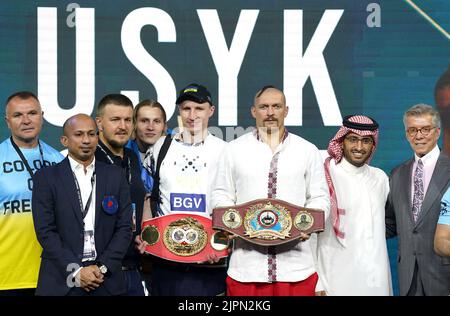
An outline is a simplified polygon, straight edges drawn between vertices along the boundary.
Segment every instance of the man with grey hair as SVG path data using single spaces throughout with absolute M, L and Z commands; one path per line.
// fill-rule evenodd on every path
M 391 172 L 390 181 L 390 192 L 386 208 L 386 234 L 387 238 L 399 236 L 398 271 L 400 295 L 420 296 L 425 295 L 450 295 L 450 260 L 438 256 L 434 251 L 433 245 L 435 232 L 440 210 L 440 202 L 450 182 L 450 157 L 440 151 L 437 145 L 441 130 L 441 126 L 439 113 L 429 105 L 419 104 L 412 107 L 405 112 L 403 119 L 407 138 L 414 153 L 414 157 L 397 167 Z

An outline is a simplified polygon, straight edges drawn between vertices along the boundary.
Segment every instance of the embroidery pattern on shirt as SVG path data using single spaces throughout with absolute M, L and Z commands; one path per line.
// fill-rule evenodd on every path
M 277 171 L 279 152 L 273 156 L 270 167 L 268 178 L 268 198 L 276 198 L 277 188 Z M 268 249 L 267 259 L 268 269 L 268 281 L 273 282 L 277 281 L 277 264 L 275 247 L 271 245 Z
M 272 157 L 268 178 L 268 198 L 276 198 L 277 188 L 277 174 L 279 151 Z M 275 246 L 269 246 L 267 250 L 268 278 L 268 282 L 277 282 L 277 265 L 276 250 Z M 261 137 L 257 128 L 252 131 L 254 137 L 259 141 L 263 141 Z M 288 131 L 285 127 L 283 135 L 281 139 L 281 144 L 285 141 L 288 135 Z

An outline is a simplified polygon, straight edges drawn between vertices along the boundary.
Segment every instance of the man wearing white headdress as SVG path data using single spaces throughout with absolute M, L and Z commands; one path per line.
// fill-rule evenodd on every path
M 392 295 L 391 277 L 385 235 L 385 205 L 389 190 L 388 178 L 382 170 L 368 165 L 375 151 L 378 140 L 378 125 L 376 121 L 366 116 L 358 115 L 351 115 L 344 118 L 343 125 L 331 141 L 328 148 L 329 157 L 325 160 L 325 172 L 330 192 L 331 208 L 331 214 L 325 226 L 325 231 L 318 236 L 318 268 L 321 281 L 327 295 Z

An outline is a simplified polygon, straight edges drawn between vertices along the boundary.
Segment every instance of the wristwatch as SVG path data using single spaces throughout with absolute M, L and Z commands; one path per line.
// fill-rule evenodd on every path
M 105 265 L 101 263 L 97 263 L 98 268 L 99 266 L 100 272 L 104 275 L 106 275 L 108 273 L 108 269 Z

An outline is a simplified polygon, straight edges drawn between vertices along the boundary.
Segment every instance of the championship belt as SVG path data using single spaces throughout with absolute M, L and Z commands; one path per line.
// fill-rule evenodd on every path
M 221 231 L 214 231 L 212 228 L 212 220 L 199 215 L 185 214 L 170 214 L 145 221 L 142 226 L 141 238 L 149 244 L 145 247 L 145 252 L 167 260 L 186 263 L 201 262 L 207 261 L 206 254 L 215 253 L 219 258 L 228 257 L 228 238 L 227 234 Z
M 278 245 L 289 242 L 301 237 L 300 232 L 308 234 L 315 232 L 320 232 L 324 230 L 324 211 L 312 209 L 297 206 L 278 199 L 259 199 L 242 204 L 233 206 L 217 208 L 213 210 L 212 220 L 214 229 L 220 229 L 236 235 L 252 243 L 265 246 L 274 245 Z

